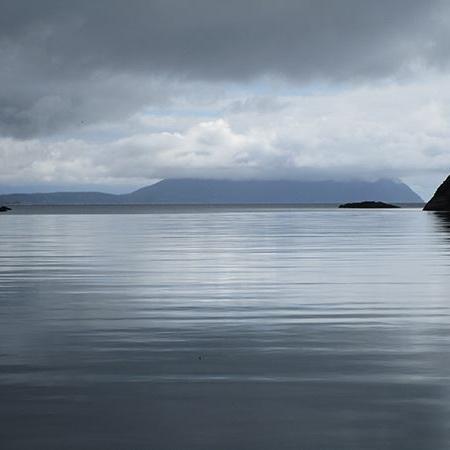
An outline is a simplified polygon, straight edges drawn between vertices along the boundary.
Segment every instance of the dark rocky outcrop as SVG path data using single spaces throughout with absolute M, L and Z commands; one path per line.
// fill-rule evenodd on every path
M 0 208 L 0 212 L 6 212 L 11 210 L 12 209 L 6 206 L 1 206 Z
M 365 201 L 361 202 L 353 203 L 348 203 L 340 205 L 339 208 L 353 208 L 358 209 L 356 208 L 365 209 L 386 209 L 399 208 L 399 206 L 394 205 L 378 201 Z
M 441 185 L 437 190 L 434 195 L 429 202 L 425 205 L 424 210 L 429 211 L 450 211 L 450 175 Z

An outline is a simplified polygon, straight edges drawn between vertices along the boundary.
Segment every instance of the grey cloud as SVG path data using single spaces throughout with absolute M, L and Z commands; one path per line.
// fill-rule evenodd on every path
M 399 75 L 416 65 L 440 67 L 446 64 L 450 50 L 446 46 L 447 29 L 445 3 L 440 0 L 384 0 L 374 1 L 352 0 L 234 0 L 222 1 L 200 0 L 115 0 L 77 1 L 55 0 L 0 0 L 0 134 L 24 137 L 55 132 L 86 118 L 90 121 L 113 120 L 130 114 L 145 105 L 168 101 L 174 97 L 173 84 L 180 81 L 241 82 L 266 75 L 285 78 L 301 83 L 316 80 L 347 82 Z M 153 89 L 146 84 L 162 78 L 164 83 Z
M 197 78 L 240 79 L 265 73 L 278 73 L 303 78 L 315 75 L 334 78 L 389 72 L 417 57 L 427 57 L 426 50 L 430 48 L 442 27 L 436 28 L 441 1 L 437 0 L 426 2 L 415 0 L 378 1 L 344 0 L 339 1 L 327 0 L 231 0 L 224 2 L 205 0 L 132 0 L 127 2 L 115 0 L 79 1 L 75 2 L 45 0 L 33 3 L 14 0 L 3 2 L 2 37 L 25 45 L 25 52 L 39 57 L 41 63 L 62 74 L 82 73 L 94 69 L 159 71 L 173 73 L 174 71 Z
M 226 112 L 233 114 L 247 114 L 251 112 L 263 114 L 272 114 L 283 110 L 289 107 L 289 102 L 275 97 L 262 96 L 260 97 L 254 97 L 246 98 L 242 100 L 237 100 L 233 102 L 226 108 Z
M 44 136 L 58 131 L 67 130 L 73 132 L 92 124 L 115 121 L 134 113 L 136 109 L 147 103 L 151 103 L 155 106 L 166 104 L 168 98 L 165 93 L 166 86 L 156 79 L 143 79 L 139 77 L 124 74 L 96 73 L 84 79 L 67 81 L 42 79 L 24 80 L 17 89 L 12 88 L 0 95 L 0 134 L 9 135 L 21 138 L 28 138 L 34 136 Z M 172 86 L 172 93 L 178 92 L 176 88 Z M 0 83 L 2 78 L 0 74 Z

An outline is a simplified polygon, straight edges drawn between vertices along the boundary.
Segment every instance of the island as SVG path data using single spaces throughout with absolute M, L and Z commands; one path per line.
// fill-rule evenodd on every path
M 350 202 L 375 201 L 381 200 L 390 203 L 419 203 L 424 201 L 410 187 L 398 180 L 382 179 L 376 181 L 358 180 L 277 180 L 249 179 L 244 180 L 224 179 L 199 179 L 181 178 L 179 179 L 166 179 L 126 194 L 114 194 L 98 192 L 73 192 L 17 193 L 0 195 L 0 204 L 50 205 L 63 204 L 91 205 L 98 204 L 108 205 L 127 204 L 313 204 L 338 204 Z
M 425 205 L 424 210 L 427 211 L 441 211 L 450 212 L 450 174 L 445 181 L 441 184 L 429 202 Z
M 12 209 L 6 206 L 0 206 L 0 212 L 6 212 L 11 210 Z
M 347 203 L 339 205 L 339 208 L 372 209 L 384 209 L 401 208 L 398 206 L 386 203 L 379 201 L 362 201 L 364 202 L 348 203 Z

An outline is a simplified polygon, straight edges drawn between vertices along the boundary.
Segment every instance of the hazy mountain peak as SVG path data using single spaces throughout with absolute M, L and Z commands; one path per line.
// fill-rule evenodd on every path
M 166 179 L 150 186 L 146 186 L 131 193 L 123 195 L 117 195 L 92 192 L 74 192 L 35 194 L 12 194 L 0 196 L 0 202 L 7 204 L 17 203 L 46 204 L 54 203 L 65 204 L 89 204 L 152 203 L 235 203 L 239 204 L 250 203 L 335 203 L 369 201 L 378 201 L 402 203 L 413 203 L 422 202 L 421 198 L 404 183 L 385 179 L 372 182 L 364 181 L 313 181 L 291 180 L 238 180 L 216 179 L 198 179 L 184 178 L 182 179 Z

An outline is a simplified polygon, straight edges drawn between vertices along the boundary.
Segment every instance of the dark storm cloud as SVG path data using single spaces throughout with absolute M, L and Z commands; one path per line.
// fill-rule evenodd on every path
M 240 82 L 264 75 L 286 78 L 300 83 L 315 80 L 336 81 L 369 80 L 405 72 L 412 65 L 441 66 L 449 55 L 445 46 L 440 45 L 446 35 L 444 3 L 439 0 L 386 0 L 372 1 L 350 0 L 234 0 L 222 1 L 200 0 L 134 0 L 128 1 L 0 0 L 0 133 L 21 136 L 52 132 L 83 118 L 86 113 L 88 121 L 106 120 L 128 114 L 143 105 L 170 98 L 173 94 L 171 83 L 177 81 Z M 163 84 L 148 83 L 148 79 L 166 80 Z

